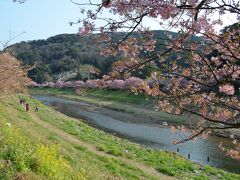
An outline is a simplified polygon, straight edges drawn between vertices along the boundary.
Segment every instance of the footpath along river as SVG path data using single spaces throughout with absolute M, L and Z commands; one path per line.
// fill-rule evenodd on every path
M 195 143 L 191 141 L 178 145 L 171 144 L 173 140 L 179 139 L 179 135 L 172 133 L 170 129 L 166 127 L 158 126 L 152 123 L 148 123 L 147 118 L 145 116 L 146 122 L 136 123 L 136 117 L 134 117 L 134 114 L 112 110 L 106 108 L 100 107 L 80 101 L 71 100 L 60 97 L 56 97 L 52 95 L 47 95 L 33 94 L 34 97 L 45 104 L 71 117 L 84 119 L 87 123 L 96 128 L 103 130 L 107 132 L 116 134 L 118 136 L 123 137 L 132 141 L 152 148 L 163 149 L 169 151 L 177 152 L 177 148 L 180 154 L 188 159 L 190 153 L 190 160 L 201 163 L 202 164 L 206 164 L 226 170 L 231 172 L 240 173 L 240 161 L 234 160 L 226 156 L 218 147 L 220 141 L 227 146 L 231 141 L 225 138 L 215 137 L 211 137 L 205 140 L 200 140 Z M 134 119 L 134 122 L 131 122 L 131 119 Z

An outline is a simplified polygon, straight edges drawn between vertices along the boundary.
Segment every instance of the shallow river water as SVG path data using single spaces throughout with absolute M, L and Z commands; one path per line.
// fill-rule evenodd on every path
M 146 116 L 146 123 L 141 123 L 131 122 L 131 117 L 135 118 L 133 114 L 108 109 L 83 102 L 79 101 L 70 100 L 62 98 L 49 95 L 32 95 L 37 99 L 41 101 L 45 104 L 52 107 L 57 110 L 69 116 L 77 118 L 82 118 L 89 124 L 99 129 L 101 129 L 107 132 L 114 133 L 119 136 L 126 138 L 134 142 L 153 148 L 157 148 L 175 152 L 179 149 L 179 153 L 188 159 L 188 154 L 190 154 L 190 160 L 203 164 L 207 164 L 213 166 L 224 169 L 231 172 L 240 173 L 240 161 L 234 160 L 226 156 L 218 147 L 220 140 L 225 145 L 231 144 L 228 139 L 217 137 L 211 137 L 206 140 L 200 140 L 194 143 L 195 142 L 190 141 L 180 145 L 176 145 L 172 144 L 173 140 L 179 139 L 178 135 L 171 132 L 169 128 L 158 126 L 152 123 L 148 123 Z

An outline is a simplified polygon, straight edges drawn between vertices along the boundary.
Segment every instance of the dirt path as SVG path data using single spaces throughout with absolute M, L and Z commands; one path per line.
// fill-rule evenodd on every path
M 41 120 L 34 112 L 30 112 L 31 115 L 34 121 L 35 122 L 43 127 L 48 129 L 54 133 L 58 135 L 65 140 L 72 143 L 77 144 L 78 144 L 85 147 L 90 151 L 94 152 L 97 155 L 115 159 L 120 160 L 137 168 L 148 174 L 158 178 L 161 180 L 171 180 L 176 179 L 176 178 L 165 175 L 159 172 L 153 168 L 135 161 L 122 157 L 117 157 L 113 155 L 105 153 L 106 152 L 100 151 L 92 144 L 87 143 L 77 138 L 50 124 L 46 122 Z

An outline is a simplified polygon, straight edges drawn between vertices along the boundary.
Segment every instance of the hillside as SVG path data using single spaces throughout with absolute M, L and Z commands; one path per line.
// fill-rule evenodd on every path
M 99 51 L 95 45 L 93 45 L 93 36 L 87 37 L 81 37 L 76 34 L 61 34 L 49 38 L 45 40 L 37 40 L 25 42 L 18 43 L 11 46 L 6 49 L 23 62 L 24 65 L 36 65 L 36 68 L 29 72 L 29 76 L 35 81 L 39 82 L 50 81 L 54 80 L 54 76 L 64 72 L 72 71 L 78 69 L 82 65 L 86 64 L 91 65 L 100 69 L 103 74 L 109 71 L 112 63 L 115 60 L 111 57 L 107 57 L 109 58 L 99 56 Z
M 41 83 L 47 81 L 54 81 L 58 80 L 62 76 L 69 76 L 69 78 L 75 78 L 83 80 L 85 79 L 102 77 L 101 76 L 108 73 L 111 69 L 112 64 L 120 57 L 105 57 L 101 56 L 98 48 L 93 42 L 97 35 L 93 34 L 87 37 L 82 37 L 77 34 L 61 34 L 49 38 L 45 40 L 37 40 L 25 42 L 21 42 L 10 46 L 4 50 L 10 52 L 15 56 L 23 62 L 23 65 L 35 65 L 35 68 L 29 72 L 29 77 L 35 81 Z M 164 31 L 158 30 L 160 31 L 154 31 L 155 35 L 157 38 L 157 46 L 156 50 L 160 50 L 166 47 L 162 45 L 163 41 L 167 37 Z M 134 76 L 141 76 L 142 79 L 149 75 L 147 71 L 141 74 L 137 74 Z M 115 39 L 121 38 L 125 34 L 121 33 L 116 33 Z M 99 75 L 89 73 L 89 71 L 94 71 L 92 70 L 100 72 Z M 178 34 L 171 32 L 174 37 Z M 133 36 L 138 36 L 135 32 Z

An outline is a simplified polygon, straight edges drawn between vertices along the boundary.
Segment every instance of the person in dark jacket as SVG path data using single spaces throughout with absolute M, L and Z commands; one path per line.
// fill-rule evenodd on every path
M 29 104 L 27 102 L 25 106 L 26 108 L 27 113 L 29 110 Z
M 37 104 L 35 107 L 35 112 L 38 112 L 39 109 Z

